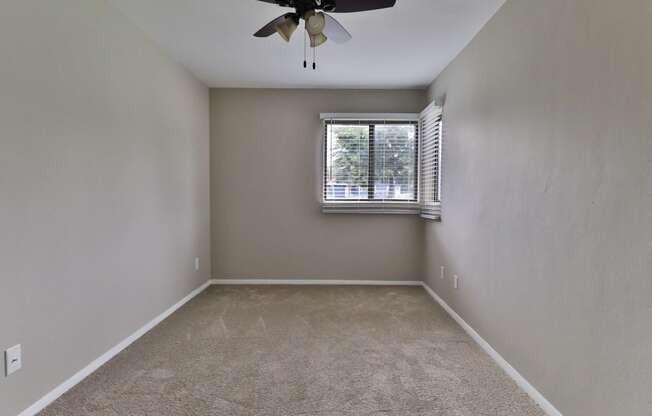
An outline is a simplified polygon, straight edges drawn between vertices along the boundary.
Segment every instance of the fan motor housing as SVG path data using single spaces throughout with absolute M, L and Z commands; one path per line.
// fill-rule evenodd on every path
M 332 12 L 336 10 L 336 4 L 335 0 L 324 0 L 322 3 L 322 9 L 327 12 Z
M 298 14 L 303 15 L 306 11 L 315 10 L 323 10 L 327 12 L 332 12 L 336 11 L 336 0 L 275 0 L 276 4 L 282 7 L 288 7 L 297 8 Z

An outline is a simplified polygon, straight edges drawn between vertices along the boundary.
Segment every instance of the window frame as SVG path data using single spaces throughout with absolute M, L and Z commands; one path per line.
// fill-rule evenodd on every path
M 321 183 L 319 199 L 324 213 L 388 214 L 403 214 L 418 215 L 420 211 L 420 141 L 419 113 L 322 113 L 320 117 L 322 121 L 321 126 L 321 154 L 320 173 Z M 327 199 L 327 174 L 326 170 L 328 165 L 328 127 L 329 123 L 337 122 L 341 124 L 348 122 L 354 124 L 369 125 L 369 142 L 368 191 L 374 192 L 375 174 L 375 158 L 374 154 L 375 144 L 375 132 L 374 125 L 387 124 L 398 124 L 405 123 L 414 124 L 416 145 L 414 159 L 414 199 L 404 200 L 393 200 L 371 199 L 358 200 L 344 199 Z

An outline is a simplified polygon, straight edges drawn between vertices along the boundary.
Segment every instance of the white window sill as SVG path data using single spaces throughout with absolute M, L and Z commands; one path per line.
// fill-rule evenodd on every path
M 362 202 L 322 202 L 321 207 L 322 213 L 327 214 L 353 214 L 376 215 L 419 215 L 421 212 L 419 205 L 414 203 L 384 203 Z

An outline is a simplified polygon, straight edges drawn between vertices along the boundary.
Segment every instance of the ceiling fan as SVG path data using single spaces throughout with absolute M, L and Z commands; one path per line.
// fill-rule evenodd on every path
M 389 8 L 395 6 L 397 0 L 258 0 L 262 2 L 275 4 L 284 7 L 295 8 L 295 13 L 287 13 L 273 20 L 253 35 L 257 37 L 269 37 L 277 32 L 285 41 L 289 42 L 292 36 L 299 26 L 302 18 L 305 22 L 304 49 L 304 68 L 307 68 L 306 51 L 307 37 L 313 52 L 313 69 L 316 69 L 315 49 L 323 44 L 329 39 L 337 43 L 345 43 L 352 39 L 351 35 L 335 18 L 324 12 L 339 13 L 350 13 Z

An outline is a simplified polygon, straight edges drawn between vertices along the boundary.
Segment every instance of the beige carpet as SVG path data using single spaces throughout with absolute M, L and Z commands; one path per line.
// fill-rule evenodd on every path
M 507 377 L 422 289 L 416 287 L 212 286 L 48 408 L 40 415 L 91 416 L 195 416 L 312 415 L 327 416 L 372 415 L 396 416 L 437 415 L 463 416 L 544 415 L 542 411 Z

